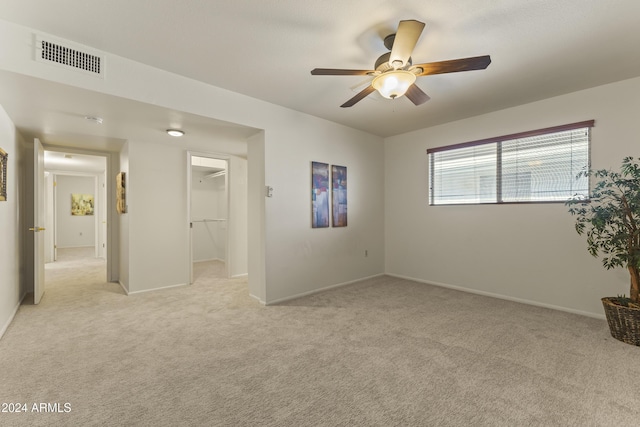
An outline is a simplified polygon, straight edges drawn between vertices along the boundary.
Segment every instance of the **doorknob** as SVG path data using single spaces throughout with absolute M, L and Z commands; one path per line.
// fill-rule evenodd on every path
M 31 227 L 33 228 L 29 228 L 29 231 L 39 232 L 40 231 L 45 231 L 45 228 L 39 227 Z

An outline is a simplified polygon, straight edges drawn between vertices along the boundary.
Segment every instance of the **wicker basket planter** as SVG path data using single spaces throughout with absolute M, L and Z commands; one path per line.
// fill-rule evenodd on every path
M 636 308 L 621 306 L 612 302 L 610 298 L 602 298 L 605 313 L 612 337 L 623 342 L 634 345 L 640 346 L 640 309 Z

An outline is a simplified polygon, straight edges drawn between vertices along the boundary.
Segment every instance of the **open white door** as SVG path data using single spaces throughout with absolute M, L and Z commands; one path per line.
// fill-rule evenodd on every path
M 45 241 L 44 234 L 45 214 L 44 193 L 45 189 L 44 178 L 44 150 L 42 145 L 38 139 L 34 139 L 34 146 L 34 211 L 33 226 L 29 230 L 33 232 L 34 238 L 34 304 L 38 304 L 40 301 L 44 292 L 44 245 Z

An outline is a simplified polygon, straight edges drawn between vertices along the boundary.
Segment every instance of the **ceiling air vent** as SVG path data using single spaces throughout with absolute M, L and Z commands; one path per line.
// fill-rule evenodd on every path
M 90 74 L 99 77 L 103 77 L 104 67 L 104 56 L 93 52 L 89 49 L 79 46 L 73 46 L 72 43 L 36 36 L 35 50 L 35 59 L 40 62 L 45 62 L 53 65 L 57 64 L 66 68 L 70 68 Z

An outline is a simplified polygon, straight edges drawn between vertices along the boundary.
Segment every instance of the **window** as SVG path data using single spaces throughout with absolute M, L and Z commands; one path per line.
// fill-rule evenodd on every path
M 430 186 L 430 205 L 499 203 L 562 202 L 576 196 L 586 198 L 589 193 L 589 181 L 587 177 L 577 178 L 578 173 L 589 168 L 590 129 L 594 124 L 594 120 L 584 122 L 442 147 L 428 149 Z

